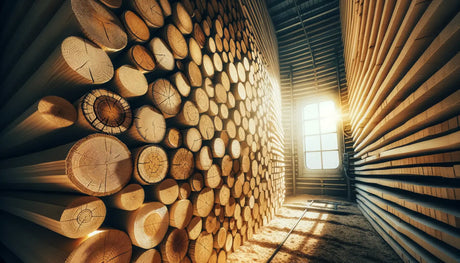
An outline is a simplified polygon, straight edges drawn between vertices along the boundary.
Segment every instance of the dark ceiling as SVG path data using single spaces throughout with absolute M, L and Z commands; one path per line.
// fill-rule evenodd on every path
M 266 0 L 267 6 L 274 25 L 278 43 L 282 94 L 291 89 L 290 80 L 291 65 L 293 74 L 292 85 L 293 94 L 295 98 L 302 98 L 317 93 L 332 91 L 338 91 L 338 85 L 345 86 L 346 84 L 343 57 L 343 47 L 341 35 L 339 0 Z

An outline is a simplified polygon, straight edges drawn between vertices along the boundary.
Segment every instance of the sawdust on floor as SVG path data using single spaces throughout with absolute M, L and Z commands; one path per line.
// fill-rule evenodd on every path
M 401 262 L 401 260 L 370 225 L 354 203 L 347 202 L 336 198 L 321 196 L 302 195 L 294 197 L 287 197 L 284 205 L 270 223 L 262 228 L 246 243 L 228 257 L 228 262 L 266 262 L 299 218 L 303 213 L 308 200 L 318 200 L 312 204 L 317 209 L 309 209 L 271 262 Z

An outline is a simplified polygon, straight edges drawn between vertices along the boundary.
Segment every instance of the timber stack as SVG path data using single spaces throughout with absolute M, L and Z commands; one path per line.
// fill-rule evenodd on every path
M 0 45 L 2 54 L 0 108 L 0 190 L 0 238 L 2 254 L 11 255 L 22 262 L 99 262 L 111 260 L 115 262 L 225 262 L 227 254 L 237 249 L 272 218 L 283 202 L 285 189 L 282 144 L 277 88 L 267 68 L 267 54 L 262 52 L 252 25 L 239 1 L 223 0 L 99 0 L 48 0 L 31 3 L 23 1 L 1 3 L 6 22 Z

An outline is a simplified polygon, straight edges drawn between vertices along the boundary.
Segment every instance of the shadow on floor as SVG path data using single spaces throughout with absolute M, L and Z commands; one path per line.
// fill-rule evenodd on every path
M 336 213 L 319 209 L 313 209 L 307 212 L 271 262 L 401 262 L 401 260 L 376 232 L 359 211 L 355 204 L 340 200 L 337 204 L 337 209 L 344 213 Z M 302 214 L 304 209 L 289 206 L 293 204 L 306 204 L 308 199 L 315 199 L 315 196 L 304 195 L 286 199 L 285 206 L 279 210 L 277 215 L 269 224 L 265 226 L 249 241 L 228 257 L 228 262 L 266 262 Z

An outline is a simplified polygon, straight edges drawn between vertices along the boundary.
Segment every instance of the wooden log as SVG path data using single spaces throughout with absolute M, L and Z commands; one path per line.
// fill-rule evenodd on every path
M 214 101 L 216 100 L 210 100 L 209 103 L 209 108 L 207 112 L 209 114 L 207 115 L 214 116 L 218 115 L 219 111 L 219 107 L 218 104 Z
M 132 125 L 132 112 L 128 102 L 122 97 L 115 93 L 102 89 L 94 89 L 80 98 L 76 103 L 78 115 L 77 122 L 78 125 L 86 130 L 94 132 L 102 132 L 110 134 L 119 134 L 127 130 Z
M 173 54 L 170 50 L 168 46 L 161 38 L 155 37 L 149 42 L 148 46 L 153 55 L 155 59 L 156 64 L 157 68 L 162 70 L 165 71 L 171 71 L 174 69 L 175 65 L 174 55 Z
M 195 240 L 198 238 L 202 231 L 202 221 L 201 217 L 197 216 L 194 216 L 190 221 L 186 229 L 190 240 Z
M 170 118 L 176 116 L 179 112 L 181 108 L 181 97 L 179 93 L 175 87 L 166 79 L 159 79 L 149 85 L 149 89 L 146 96 L 163 114 L 165 118 Z
M 173 54 L 176 59 L 183 59 L 187 57 L 188 53 L 188 48 L 187 43 L 184 37 L 177 27 L 171 24 L 169 24 L 163 27 L 163 38 L 166 42 L 170 48 L 173 53 Z
M 212 151 L 210 147 L 208 146 L 203 146 L 195 156 L 195 165 L 197 169 L 202 170 L 208 170 L 211 166 L 213 161 L 212 156 Z
M 219 114 L 218 116 L 223 119 L 228 119 L 229 113 L 228 108 L 226 104 L 220 104 L 219 107 Z
M 233 167 L 233 161 L 231 156 L 229 155 L 224 155 L 222 159 L 219 160 L 219 164 L 222 170 L 222 176 L 228 176 L 231 174 Z
M 176 201 L 178 197 L 179 191 L 178 183 L 174 179 L 168 178 L 158 183 L 144 187 L 145 190 L 146 200 L 153 200 L 158 201 L 166 205 L 170 205 Z
M 151 1 L 141 0 L 129 0 L 129 3 L 134 10 L 143 18 L 148 27 L 153 28 L 159 28 L 163 26 L 164 24 L 164 18 L 161 7 L 156 0 Z
M 204 140 L 209 140 L 213 138 L 214 134 L 214 125 L 212 120 L 208 115 L 204 114 L 203 113 L 200 117 L 200 121 L 199 122 L 198 127 L 202 136 Z
M 175 149 L 182 145 L 182 136 L 179 130 L 175 128 L 168 128 L 166 131 L 166 132 L 165 136 L 163 140 L 163 144 L 167 147 L 171 149 Z
M 204 186 L 204 179 L 202 174 L 197 172 L 198 173 L 194 173 L 189 180 L 190 185 L 193 192 L 197 192 L 201 191 Z
M 181 110 L 174 119 L 176 123 L 180 126 L 187 127 L 194 126 L 198 125 L 200 118 L 199 114 L 199 110 L 195 104 L 191 101 L 185 101 Z
M 127 99 L 142 96 L 146 94 L 148 90 L 148 84 L 146 79 L 142 72 L 132 66 L 124 65 L 115 70 L 114 77 L 112 81 L 114 89 L 118 94 Z
M 224 140 L 218 137 L 213 139 L 212 140 L 210 145 L 212 150 L 212 154 L 214 158 L 222 158 L 225 154 L 225 145 Z
M 173 5 L 173 14 L 172 18 L 174 23 L 181 32 L 186 35 L 191 34 L 193 29 L 193 24 L 190 16 L 183 4 L 179 2 L 178 2 Z
M 189 241 L 186 230 L 180 229 L 172 229 L 165 237 L 162 242 L 160 246 L 162 258 L 162 262 L 179 262 L 186 256 L 188 249 Z
M 199 67 L 202 63 L 202 54 L 200 44 L 194 39 L 196 38 L 191 37 L 190 39 L 189 37 L 188 44 L 190 57 Z
M 241 81 L 242 83 L 246 82 L 246 73 L 245 69 L 243 65 L 243 63 L 239 62 L 238 61 L 236 68 L 237 66 L 238 77 L 240 82 Z
M 69 36 L 83 33 L 87 38 L 108 52 L 115 52 L 124 48 L 127 43 L 127 36 L 118 18 L 97 1 L 87 1 L 75 0 L 73 1 L 65 1 L 45 27 L 29 46 L 26 50 L 20 49 L 22 55 L 18 61 L 12 67 L 11 62 L 18 60 L 17 53 L 11 57 L 8 62 L 10 73 L 2 85 L 4 93 L 2 95 L 10 96 L 16 89 L 24 83 L 33 72 L 52 52 L 56 45 Z M 76 69 L 88 59 L 83 59 L 75 62 L 78 65 L 73 65 Z M 50 72 L 49 65 L 43 68 Z M 41 93 L 41 96 L 46 95 L 60 95 L 58 94 L 45 94 Z M 41 78 L 45 77 L 41 74 Z M 107 69 L 100 69 L 103 71 Z M 32 98 L 35 100 L 39 98 Z
M 237 140 L 242 143 L 245 143 L 246 137 L 246 133 L 243 127 L 238 127 L 236 137 Z
M 130 40 L 136 42 L 143 43 L 147 42 L 150 38 L 150 33 L 148 28 L 146 24 L 143 19 L 138 16 L 137 14 L 132 11 L 128 10 L 125 10 L 121 16 L 121 21 L 122 21 L 125 28 L 126 29 Z
M 232 217 L 234 214 L 236 207 L 236 201 L 234 197 L 232 196 L 231 195 L 228 202 L 226 206 L 225 204 L 225 216 L 228 217 Z
M 165 119 L 162 113 L 149 105 L 144 105 L 134 110 L 134 118 L 132 126 L 123 134 L 119 137 L 122 137 L 127 144 L 132 145 L 137 145 L 141 143 L 159 143 L 164 139 L 166 131 L 166 124 Z
M 204 89 L 205 90 L 207 95 L 209 98 L 213 98 L 215 94 L 214 89 L 214 87 L 211 79 L 209 78 L 205 78 L 203 82 L 202 89 Z
M 32 141 L 40 137 L 62 128 L 68 127 L 74 124 L 77 118 L 77 113 L 75 107 L 66 100 L 60 97 L 54 96 L 48 96 L 41 99 L 31 106 L 17 119 L 1 132 L 0 137 L 0 143 L 2 147 L 0 151 L 1 154 L 10 156 L 27 151 L 32 151 L 35 149 L 28 147 Z
M 193 33 L 193 37 L 197 42 L 200 47 L 200 48 L 204 48 L 206 43 L 206 38 L 204 30 L 201 28 L 203 27 L 199 25 L 201 24 L 195 23 L 194 26 Z
M 145 203 L 138 209 L 134 211 L 113 210 L 109 212 L 110 218 L 110 224 L 126 231 L 131 239 L 132 244 L 145 249 L 149 249 L 154 247 L 160 243 L 164 237 L 168 229 L 169 221 L 169 214 L 166 206 L 158 202 L 148 202 L 150 203 Z
M 198 88 L 194 89 L 191 95 L 191 98 L 192 100 L 196 105 L 199 113 L 204 113 L 208 111 L 209 107 L 209 100 L 207 92 L 203 89 L 201 88 Z
M 190 246 L 188 252 L 189 255 L 193 262 L 202 263 L 200 262 L 207 263 L 212 253 L 213 239 L 213 238 L 212 234 L 206 233 L 208 232 L 203 231 L 196 240 L 190 242 Z
M 241 245 L 241 235 L 239 233 L 235 233 L 237 234 L 234 236 L 233 243 L 233 247 L 232 245 L 233 251 L 234 251 L 238 250 Z
M 149 50 L 143 46 L 139 45 L 132 45 L 126 53 L 126 58 L 130 63 L 130 64 L 134 66 L 143 73 L 147 73 L 151 72 L 156 68 L 156 64 L 153 56 Z
M 185 69 L 188 80 L 189 79 L 191 87 L 200 87 L 202 84 L 202 77 L 200 69 L 197 64 L 193 61 L 189 61 L 186 65 Z
M 214 74 L 214 67 L 212 59 L 206 54 L 204 54 L 202 60 L 201 71 L 203 76 L 206 77 L 213 78 Z
M 231 232 L 228 232 L 227 235 L 225 244 L 224 249 L 227 253 L 231 252 L 232 251 L 233 239 Z
M 180 229 L 184 229 L 187 225 L 188 226 L 193 215 L 193 207 L 191 202 L 187 199 L 181 199 L 183 200 L 178 200 L 171 206 L 169 211 L 170 215 L 170 220 L 169 225 L 176 228 Z
M 229 138 L 234 139 L 236 136 L 236 132 L 237 132 L 235 123 L 230 119 L 229 119 L 225 122 L 224 127 L 224 129 L 228 135 Z
M 211 211 L 207 217 L 205 218 L 204 227 L 205 231 L 211 234 L 214 232 L 217 227 L 218 229 L 218 224 L 217 219 L 214 213 Z
M 216 45 L 214 39 L 215 38 L 210 37 L 208 38 L 207 39 L 205 47 L 208 52 L 209 53 L 211 54 L 216 53 Z
M 230 83 L 238 83 L 239 79 L 238 73 L 237 69 L 233 63 L 227 63 L 226 72 L 227 75 L 230 81 Z
M 227 254 L 225 250 L 223 249 L 218 252 L 218 256 L 217 263 L 223 263 L 227 262 Z
M 191 89 L 190 84 L 185 74 L 179 71 L 180 72 L 177 72 L 170 77 L 171 82 L 175 85 L 179 93 L 184 97 L 188 97 L 190 93 Z
M 212 188 L 217 188 L 221 182 L 221 173 L 222 175 L 221 169 L 218 165 L 214 164 L 208 170 L 204 171 L 204 181 L 206 186 Z
M 217 252 L 214 248 L 212 252 L 212 253 L 209 259 L 208 258 L 208 263 L 216 263 L 217 261 Z
M 168 17 L 172 15 L 172 9 L 170 4 L 168 0 L 160 0 L 158 1 L 161 7 L 162 11 L 163 14 L 165 19 Z
M 185 148 L 180 148 L 174 151 L 170 155 L 170 164 L 171 162 L 169 173 L 171 177 L 177 180 L 184 180 L 190 177 L 193 171 L 194 167 L 194 158 L 193 153 Z
M 242 82 L 239 82 L 238 84 L 234 86 L 233 91 L 232 89 L 233 94 L 237 100 L 245 100 L 246 98 L 246 89 Z
M 41 263 L 48 262 L 90 262 L 93 260 L 100 262 L 111 260 L 114 262 L 128 262 L 131 257 L 132 246 L 128 236 L 124 232 L 113 229 L 100 229 L 82 238 L 76 239 L 70 239 L 38 226 L 22 219 L 2 213 L 0 216 L 1 221 L 5 223 L 0 228 L 0 236 L 2 243 L 19 258 L 23 262 L 37 262 Z M 26 245 L 29 249 L 23 250 Z
M 214 237 L 213 247 L 217 249 L 223 248 L 225 246 L 227 235 L 227 231 L 225 228 L 221 227 L 218 231 L 216 235 Z
M 205 217 L 212 211 L 214 202 L 214 193 L 212 189 L 207 187 L 203 188 L 199 193 L 192 193 L 191 199 L 193 206 L 193 214 L 196 216 Z
M 220 53 L 223 52 L 224 48 L 223 47 L 223 43 L 222 39 L 218 36 L 216 35 L 214 38 L 214 39 L 216 46 L 216 52 L 218 52 L 214 54 Z
M 232 159 L 238 159 L 240 156 L 241 150 L 240 146 L 240 142 L 238 140 L 234 139 L 230 141 L 228 148 L 228 152 Z
M 227 101 L 228 95 L 227 97 L 227 92 L 225 88 L 222 84 L 218 83 L 215 86 L 215 99 L 217 103 L 226 103 Z
M 227 73 L 224 70 L 223 72 L 219 72 L 217 75 L 217 82 L 221 84 L 227 92 L 230 91 L 231 85 L 230 80 Z
M 103 196 L 115 193 L 122 189 L 128 182 L 131 176 L 132 168 L 131 154 L 127 147 L 115 137 L 101 134 L 93 134 L 73 143 L 68 144 L 48 150 L 12 159 L 5 160 L 1 162 L 1 174 L 9 173 L 11 176 L 6 177 L 2 176 L 0 180 L 4 188 L 5 187 L 16 189 L 25 189 L 61 191 L 75 191 L 96 196 Z
M 68 194 L 62 194 L 23 192 L 3 192 L 0 196 L 0 201 L 2 205 L 0 209 L 37 224 L 50 230 L 69 238 L 80 238 L 85 236 L 99 228 L 104 220 L 106 215 L 106 208 L 103 202 L 97 197 L 83 196 Z
M 200 133 L 198 129 L 194 128 L 191 128 L 186 130 L 182 131 L 184 146 L 187 147 L 190 151 L 194 152 L 198 152 L 201 148 L 202 144 L 202 138 Z
M 179 184 L 179 192 L 178 199 L 182 200 L 184 199 L 188 199 L 191 193 L 191 187 L 189 183 L 187 182 L 182 182 L 180 183 Z
M 134 246 L 133 248 L 131 262 L 134 263 L 142 263 L 146 262 L 157 263 L 161 263 L 161 255 L 159 251 L 153 248 L 147 250 Z
M 86 86 L 92 84 L 101 84 L 110 80 L 113 75 L 113 67 L 109 57 L 103 50 L 86 40 L 81 38 L 72 36 L 65 39 L 56 49 L 43 65 L 40 66 L 35 73 L 28 78 L 24 85 L 19 87 L 15 86 L 17 92 L 9 98 L 8 102 L 3 106 L 0 112 L 5 115 L 0 122 L 0 127 L 3 127 L 38 99 L 48 95 L 55 95 L 73 99 L 81 94 L 82 86 Z
M 118 192 L 112 195 L 103 198 L 104 203 L 109 207 L 115 208 L 128 211 L 133 211 L 139 208 L 143 204 L 145 196 L 145 192 L 141 185 L 137 184 L 129 184 Z
M 27 1 L 15 4 L 11 3 L 2 4 L 2 14 L 0 14 L 5 23 L 0 37 L 1 41 L 2 53 L 1 51 L 2 63 L 0 72 L 5 73 L 9 70 L 4 68 L 8 65 L 11 66 L 12 62 L 20 56 L 29 45 L 39 34 L 62 4 L 62 1 L 58 0 L 39 1 L 41 2 Z M 23 10 L 19 13 L 14 13 L 20 10 Z
M 154 145 L 148 145 L 134 149 L 133 149 L 132 153 L 134 166 L 133 176 L 136 181 L 142 185 L 146 185 L 160 182 L 164 179 L 168 171 L 168 158 L 166 153 L 161 147 Z
M 213 122 L 215 127 L 215 129 L 217 132 L 221 132 L 223 129 L 223 123 L 222 119 L 218 116 L 214 116 L 213 118 Z
M 227 99 L 226 106 L 230 109 L 234 108 L 236 105 L 236 101 L 234 96 L 233 93 L 229 92 L 227 94 L 228 99 L 227 97 Z
M 216 189 L 215 194 L 215 203 L 217 203 L 223 206 L 225 206 L 229 203 L 230 197 L 230 191 L 229 187 L 225 184 L 223 184 L 221 188 Z

